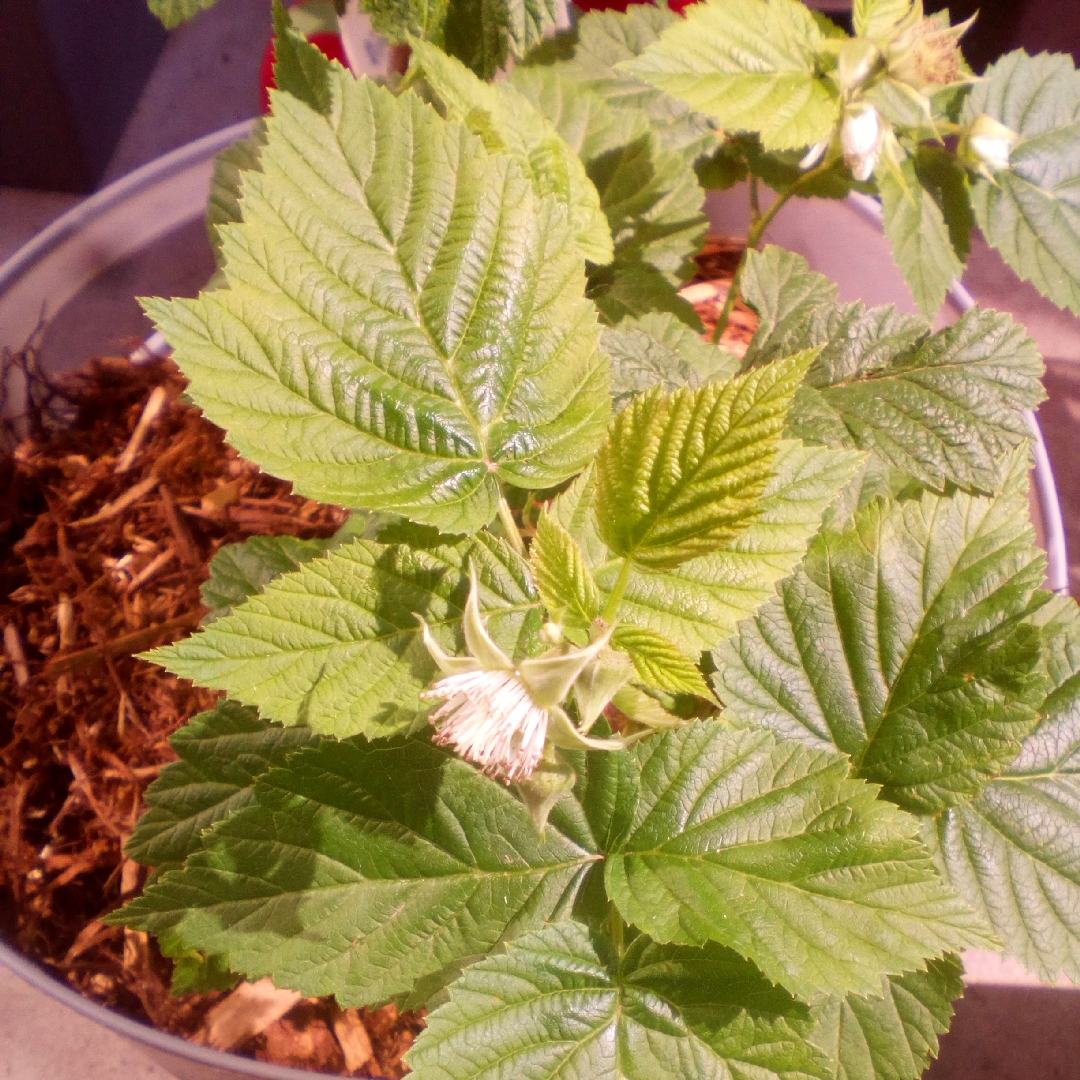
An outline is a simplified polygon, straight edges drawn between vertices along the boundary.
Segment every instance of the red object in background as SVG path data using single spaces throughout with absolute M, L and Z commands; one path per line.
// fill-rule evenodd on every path
M 573 0 L 576 7 L 583 11 L 602 10 L 610 10 L 625 12 L 630 5 L 638 0 Z M 669 8 L 679 14 L 683 13 L 684 9 L 698 0 L 669 0 Z
M 269 90 L 277 88 L 273 70 L 275 60 L 274 39 L 272 38 L 263 56 L 260 71 L 262 105 L 264 113 L 268 113 L 270 109 L 270 101 Z M 347 68 L 348 64 L 340 35 L 327 32 L 321 32 L 310 36 L 308 40 L 330 59 L 338 61 Z

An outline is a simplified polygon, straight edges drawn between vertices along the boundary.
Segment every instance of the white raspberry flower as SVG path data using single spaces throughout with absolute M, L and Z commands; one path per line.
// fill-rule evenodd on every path
M 513 662 L 490 637 L 480 614 L 476 571 L 470 571 L 470 589 L 462 623 L 469 656 L 450 656 L 439 646 L 421 617 L 424 644 L 444 675 L 420 696 L 444 701 L 429 719 L 437 727 L 436 743 L 451 746 L 462 757 L 480 766 L 484 773 L 509 783 L 527 779 L 541 762 L 547 740 L 565 748 L 623 749 L 622 741 L 590 739 L 576 727 L 561 707 L 579 676 L 607 645 L 611 635 L 610 627 L 585 648 L 560 648 L 536 658 Z

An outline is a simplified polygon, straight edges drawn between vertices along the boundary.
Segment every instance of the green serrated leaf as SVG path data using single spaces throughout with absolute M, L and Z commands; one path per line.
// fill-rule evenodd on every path
M 545 606 L 554 617 L 564 616 L 572 629 L 586 633 L 601 612 L 601 599 L 592 572 L 578 544 L 566 529 L 550 516 L 547 511 L 542 511 L 530 552 L 530 566 L 538 593 Z
M 718 941 L 754 962 L 766 976 L 800 997 L 830 986 L 836 993 L 879 993 L 882 975 L 923 969 L 928 957 L 994 940 L 951 888 L 942 883 L 918 838 L 918 820 L 877 797 L 877 788 L 850 778 L 844 757 L 787 740 L 778 742 L 767 731 L 737 731 L 717 721 L 703 721 L 647 739 L 632 750 L 641 768 L 641 791 L 632 831 L 604 866 L 608 892 L 625 918 L 658 941 L 691 944 Z
M 930 321 L 937 314 L 951 284 L 963 274 L 964 264 L 954 247 L 952 234 L 945 218 L 942 187 L 930 182 L 914 157 L 904 153 L 900 160 L 891 166 L 881 165 L 876 173 L 882 204 L 885 233 L 891 244 L 894 260 L 901 271 L 922 314 Z
M 629 654 L 639 677 L 646 686 L 676 694 L 688 694 L 711 699 L 712 694 L 701 673 L 694 663 L 680 648 L 660 634 L 647 628 L 624 623 L 616 627 L 612 640 L 613 645 Z
M 549 927 L 518 941 L 504 955 L 492 956 L 469 968 L 451 988 L 449 1001 L 431 1014 L 408 1059 L 415 1080 L 493 1080 L 511 1075 L 522 1080 L 653 1080 L 657 1077 L 692 1076 L 706 1080 L 744 1077 L 759 1080 L 827 1080 L 825 1057 L 804 1041 L 805 1009 L 730 950 L 711 945 L 703 949 L 679 949 L 638 939 L 620 964 L 609 941 L 578 924 L 568 923 Z
M 379 746 L 358 742 L 324 744 L 296 754 L 258 780 L 255 804 L 223 821 L 184 868 L 157 876 L 143 895 L 109 917 L 111 921 L 182 941 L 187 947 L 222 957 L 230 969 L 253 979 L 271 975 L 277 985 L 312 995 L 334 994 L 343 1007 L 374 1004 L 411 990 L 415 981 L 559 918 L 572 901 L 583 874 L 598 858 L 549 826 L 541 839 L 524 807 L 503 785 L 484 777 L 467 764 L 421 742 Z
M 235 142 L 216 156 L 207 211 L 207 228 L 209 237 L 216 254 L 220 251 L 221 241 L 218 227 L 242 221 L 240 204 L 244 173 L 258 169 L 260 153 L 265 141 L 265 122 L 261 119 L 255 122 L 250 135 Z
M 734 354 L 709 344 L 671 314 L 664 312 L 653 312 L 640 318 L 625 318 L 617 326 L 604 329 L 600 343 L 612 359 L 612 392 L 615 411 L 621 411 L 633 397 L 656 385 L 669 393 L 685 386 L 696 388 L 708 382 L 728 379 L 739 372 L 740 361 Z
M 816 54 L 826 37 L 810 12 L 796 0 L 727 0 L 686 9 L 686 17 L 666 30 L 660 40 L 637 59 L 623 64 L 623 69 L 714 118 L 726 130 L 759 132 L 766 150 L 796 149 L 830 138 L 840 115 L 840 103 L 831 84 L 816 70 Z
M 450 7 L 450 0 L 363 0 L 362 7 L 371 17 L 374 31 L 396 44 L 407 44 L 410 37 L 422 37 L 440 45 L 445 45 L 445 27 Z M 488 43 L 488 47 L 498 47 L 498 41 Z M 481 53 L 482 57 L 486 60 L 486 54 Z M 499 61 L 495 67 L 501 66 Z
M 449 118 L 461 122 L 480 137 L 489 151 L 503 153 L 514 159 L 531 180 L 538 196 L 553 194 L 566 206 L 581 254 L 594 264 L 603 265 L 612 261 L 614 254 L 611 235 L 596 189 L 585 171 L 585 167 L 551 121 L 534 108 L 530 100 L 507 83 L 486 84 L 460 62 L 429 42 L 411 39 L 413 64 L 419 68 L 442 102 Z
M 757 519 L 726 549 L 684 564 L 672 572 L 654 573 L 633 569 L 619 612 L 625 621 L 650 628 L 667 637 L 692 656 L 729 638 L 740 620 L 750 614 L 774 593 L 776 582 L 787 575 L 804 556 L 809 539 L 816 533 L 823 513 L 854 474 L 861 461 L 860 454 L 806 446 L 797 441 L 783 440 L 779 445 L 772 476 L 759 503 Z M 554 502 L 552 512 L 578 540 L 595 570 L 601 590 L 607 594 L 614 587 L 618 572 L 597 532 L 594 519 L 595 481 L 592 469 Z
M 359 734 L 375 737 L 422 727 L 431 708 L 417 697 L 437 671 L 421 639 L 417 614 L 423 616 L 441 645 L 453 654 L 465 651 L 461 624 L 469 583 L 467 566 L 476 568 L 490 632 L 508 655 L 520 657 L 537 651 L 541 612 L 526 563 L 501 540 L 483 531 L 468 539 L 436 537 L 426 543 L 416 534 L 403 543 L 386 545 L 359 539 L 274 580 L 264 591 L 194 636 L 150 653 L 147 657 L 176 674 L 212 688 L 226 690 L 233 699 L 259 707 L 263 714 L 286 724 L 305 724 L 318 732 L 343 737 Z
M 912 0 L 854 0 L 852 12 L 852 24 L 856 36 L 888 40 L 890 33 L 909 13 L 912 7 Z
M 745 358 L 747 366 L 755 366 L 790 355 L 809 346 L 806 328 L 817 311 L 835 306 L 839 288 L 824 275 L 812 270 L 804 257 L 775 245 L 769 245 L 762 252 L 748 250 L 740 282 L 740 288 L 747 303 L 759 316 L 759 325 Z
M 830 1080 L 917 1080 L 938 1053 L 940 1035 L 947 1031 L 953 1014 L 953 1001 L 964 993 L 963 969 L 958 957 L 949 956 L 927 962 L 927 970 L 882 980 L 881 993 L 873 996 L 833 995 L 813 1009 L 816 1025 L 810 1040 L 827 1054 L 831 1065 Z
M 976 218 L 981 230 L 1019 276 L 1030 281 L 1056 304 L 1080 314 L 1080 81 L 1080 75 L 1069 55 L 1043 53 L 1032 58 L 1020 49 L 1000 59 L 973 88 L 964 105 L 963 117 L 965 124 L 985 113 L 1021 136 L 1010 155 L 1010 166 L 991 180 L 976 178 L 973 197 Z
M 981 912 L 1005 944 L 1007 951 L 1043 980 L 1054 981 L 1062 974 L 1080 982 L 1080 621 L 1074 600 L 1063 598 L 1048 606 L 1051 625 L 1044 625 L 1052 690 L 1040 711 L 1042 720 L 1000 778 L 991 781 L 974 801 L 943 813 L 927 830 L 936 843 L 938 859 L 947 877 L 975 909 Z
M 1005 491 L 994 499 L 957 493 L 947 498 L 930 494 L 889 507 L 874 504 L 859 513 L 851 531 L 819 536 L 798 572 L 782 585 L 779 596 L 741 626 L 736 639 L 716 652 L 716 688 L 730 719 L 768 728 L 817 748 L 837 748 L 850 756 L 857 775 L 883 785 L 885 796 L 916 812 L 931 812 L 966 801 L 1009 762 L 1036 721 L 1046 682 L 1040 666 L 1040 632 L 1024 618 L 1045 594 L 1036 595 L 1045 571 L 1045 556 L 1035 545 L 1027 501 L 1026 454 L 1018 454 Z
M 200 588 L 201 602 L 211 610 L 202 622 L 205 626 L 224 616 L 251 597 L 260 593 L 266 585 L 283 574 L 297 570 L 303 564 L 323 555 L 352 537 L 340 534 L 326 539 L 301 540 L 291 536 L 255 536 L 242 543 L 223 546 L 217 551 L 209 566 L 209 577 Z
M 201 11 L 214 6 L 219 0 L 147 0 L 149 10 L 156 15 L 167 29 L 172 29 L 195 16 Z
M 770 477 L 788 407 L 815 353 L 811 350 L 722 383 L 710 383 L 696 390 L 687 388 L 665 396 L 659 387 L 638 397 L 615 419 L 597 458 L 596 512 L 600 535 L 614 555 L 626 558 L 644 568 L 665 569 L 728 546 L 757 516 L 758 505 Z
M 501 481 L 531 488 L 557 483 L 578 471 L 592 456 L 610 409 L 607 357 L 597 351 L 596 312 L 583 297 L 583 267 L 562 209 L 553 197 L 537 200 L 527 179 L 504 157 L 487 155 L 476 139 L 410 94 L 397 99 L 374 83 L 331 69 L 335 106 L 323 117 L 286 93 L 277 93 L 258 172 L 245 173 L 243 224 L 221 227 L 227 286 L 194 300 L 150 301 L 145 306 L 174 347 L 177 361 L 191 381 L 188 392 L 240 452 L 312 497 L 335 503 L 394 511 L 449 531 L 470 532 L 494 517 Z
M 560 9 L 555 0 L 449 0 L 441 45 L 449 53 L 459 58 L 482 78 L 491 79 L 511 58 L 520 59 L 543 40 L 557 25 Z
M 675 288 L 661 272 L 650 266 L 618 257 L 611 266 L 594 269 L 589 276 L 588 296 L 595 304 L 603 321 L 614 326 L 627 317 L 636 318 L 655 312 L 671 313 L 695 333 L 703 333 L 704 326 L 692 305 L 680 296 Z
M 809 340 L 823 348 L 791 410 L 790 430 L 805 439 L 865 449 L 934 490 L 943 491 L 947 483 L 986 492 L 998 491 L 1005 479 L 1012 450 L 1027 444 L 1031 434 L 1021 410 L 1034 407 L 1046 396 L 1039 381 L 1044 368 L 1035 344 L 1008 315 L 976 308 L 964 314 L 956 324 L 930 336 L 921 321 L 883 307 L 866 312 L 861 303 L 820 311 L 807 326 Z
M 277 88 L 292 95 L 320 114 L 329 115 L 334 103 L 333 83 L 331 74 L 333 61 L 329 60 L 318 47 L 310 43 L 303 34 L 294 29 L 291 19 L 281 0 L 274 0 L 273 9 L 274 37 L 274 78 Z
M 239 976 L 229 970 L 220 957 L 213 956 L 207 957 L 197 952 L 186 952 L 175 957 L 170 990 L 172 997 L 177 998 L 193 993 L 205 994 L 217 991 L 227 991 L 233 989 L 240 980 Z M 164 955 L 172 955 L 163 949 Z
M 170 743 L 180 759 L 166 767 L 146 791 L 147 809 L 125 847 L 125 853 L 137 862 L 159 868 L 180 865 L 189 854 L 202 850 L 204 831 L 220 820 L 252 803 L 255 780 L 275 765 L 282 765 L 289 754 L 310 744 L 318 738 L 309 728 L 283 728 L 259 719 L 257 711 L 226 700 L 213 710 L 199 714 L 170 737 Z

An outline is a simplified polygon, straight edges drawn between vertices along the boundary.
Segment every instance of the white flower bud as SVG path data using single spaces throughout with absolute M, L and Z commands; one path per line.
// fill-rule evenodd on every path
M 539 633 L 540 640 L 545 644 L 553 646 L 561 644 L 563 636 L 563 631 L 561 625 L 547 620 L 541 627 Z
M 972 123 L 961 142 L 960 155 L 966 164 L 983 172 L 995 173 L 1009 168 L 1011 151 L 1020 138 L 1017 134 L 986 114 L 980 114 Z
M 841 128 L 841 144 L 847 164 L 855 179 L 866 182 L 873 174 L 880 156 L 884 132 L 877 110 L 863 102 L 849 108 L 845 114 Z

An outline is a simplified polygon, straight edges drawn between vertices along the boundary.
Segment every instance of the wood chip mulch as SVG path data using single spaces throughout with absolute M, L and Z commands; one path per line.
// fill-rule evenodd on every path
M 183 400 L 184 378 L 170 360 L 135 366 L 127 359 L 107 357 L 54 385 L 37 372 L 32 351 L 2 358 L 0 408 L 13 375 L 30 382 L 32 404 L 19 424 L 0 424 L 0 934 L 87 997 L 170 1032 L 275 1063 L 346 1075 L 397 1078 L 407 1071 L 401 1059 L 424 1024 L 421 1016 L 394 1009 L 342 1010 L 330 999 L 298 999 L 261 982 L 224 993 L 170 997 L 171 965 L 147 935 L 104 926 L 99 918 L 141 890 L 147 872 L 121 853 L 143 808 L 144 789 L 175 756 L 166 739 L 193 715 L 214 705 L 218 695 L 177 679 L 132 655 L 192 632 L 205 612 L 198 594 L 212 556 L 223 546 L 256 535 L 330 536 L 344 522 L 347 512 L 293 495 L 290 485 L 263 474 L 224 443 L 223 433 Z M 717 286 L 694 307 L 711 335 L 742 247 L 738 241 L 713 237 L 700 255 L 698 279 Z M 721 344 L 742 356 L 757 327 L 756 315 L 739 302 Z

